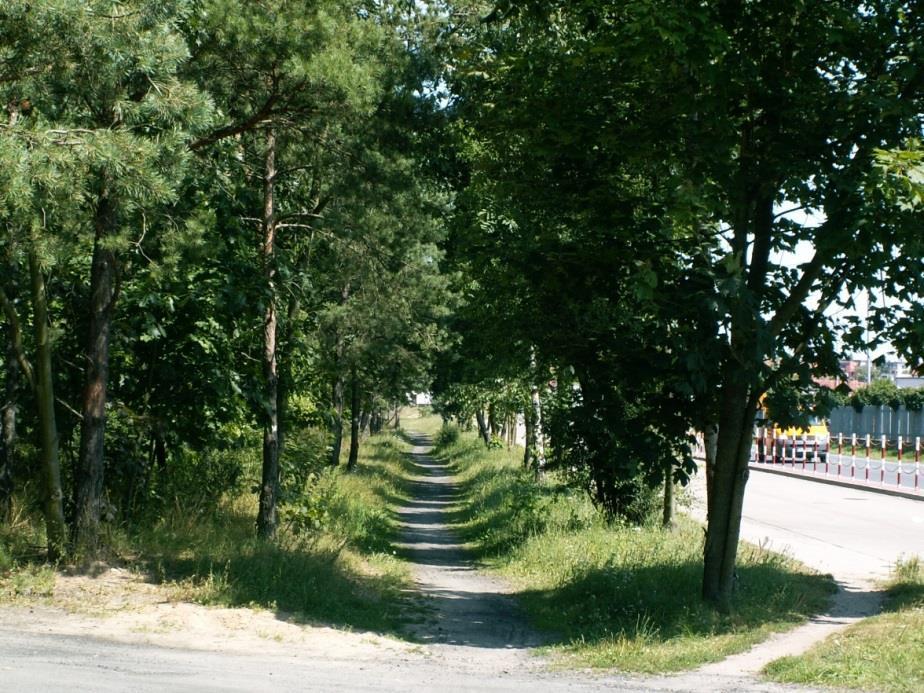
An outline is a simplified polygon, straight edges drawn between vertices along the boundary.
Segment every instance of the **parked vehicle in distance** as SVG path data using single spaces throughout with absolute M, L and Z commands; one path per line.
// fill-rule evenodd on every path
M 826 462 L 830 446 L 830 436 L 827 422 L 819 417 L 811 417 L 807 427 L 795 426 L 783 429 L 759 416 L 757 420 L 756 443 L 753 457 L 758 463 L 775 462 Z

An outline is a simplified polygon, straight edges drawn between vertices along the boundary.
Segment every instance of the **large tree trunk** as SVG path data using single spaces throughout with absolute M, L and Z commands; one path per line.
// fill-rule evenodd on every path
M 707 501 L 708 511 L 706 541 L 704 552 L 703 598 L 723 610 L 728 610 L 734 592 L 736 576 L 735 565 L 744 495 L 748 474 L 748 461 L 751 443 L 751 430 L 756 412 L 756 401 L 746 383 L 746 375 L 733 365 L 726 369 L 723 379 L 724 385 L 721 393 L 716 451 L 711 474 L 707 471 L 709 490 Z
M 741 165 L 742 194 L 736 205 L 734 229 L 731 248 L 743 270 L 747 270 L 747 282 L 738 299 L 740 303 L 732 312 L 729 355 L 720 372 L 715 460 L 707 474 L 707 530 L 704 551 L 703 597 L 720 609 L 728 610 L 735 587 L 737 548 L 755 416 L 761 391 L 757 376 L 759 366 L 770 352 L 765 340 L 772 332 L 772 328 L 762 335 L 762 318 L 754 312 L 765 292 L 774 216 L 774 201 L 776 186 L 769 186 L 754 172 L 752 155 L 747 150 L 749 135 L 745 133 L 742 144 Z M 752 234 L 750 266 L 744 265 L 750 234 Z M 811 284 L 800 283 L 806 293 Z
M 118 269 L 116 255 L 109 245 L 109 239 L 115 230 L 116 216 L 108 181 L 104 181 L 104 187 L 99 196 L 95 218 L 95 239 L 91 271 L 89 331 L 85 355 L 86 378 L 82 404 L 79 451 L 75 479 L 75 537 L 77 545 L 91 553 L 97 550 L 104 480 L 104 452 L 111 327 L 113 311 L 118 291 Z
M 534 451 L 530 444 L 530 440 L 533 440 L 535 436 L 533 419 L 531 405 L 524 413 L 525 434 L 523 464 L 524 468 L 529 469 L 533 463 L 534 455 Z
M 718 424 L 710 423 L 704 427 L 703 437 L 704 441 L 704 463 L 707 494 L 707 498 L 711 496 L 713 485 L 712 480 L 714 475 L 716 455 L 718 440 Z
M 355 366 L 351 371 L 351 420 L 350 445 L 347 469 L 351 471 L 355 469 L 358 459 L 360 428 L 360 391 Z
M 674 495 L 675 485 L 671 470 L 668 470 L 665 475 L 664 484 L 663 509 L 662 516 L 662 527 L 666 529 L 672 529 L 674 526 Z
M 275 250 L 276 232 L 275 190 L 276 172 L 276 141 L 275 132 L 272 127 L 267 130 L 266 139 L 264 182 L 263 236 L 262 255 L 267 292 L 263 336 L 264 419 L 263 424 L 263 461 L 257 525 L 258 536 L 263 539 L 273 539 L 277 528 L 277 501 L 279 482 L 278 370 L 276 349 L 277 329 L 277 311 Z
M 10 518 L 12 494 L 14 489 L 13 482 L 17 428 L 19 377 L 20 367 L 17 360 L 18 356 L 12 337 L 9 338 L 4 362 L 5 382 L 2 404 L 0 408 L 0 522 L 8 522 Z
M 496 437 L 499 433 L 499 423 L 497 417 L 495 402 L 490 402 L 488 408 L 488 427 L 492 437 Z
M 47 307 L 47 298 L 44 277 L 35 248 L 31 248 L 29 256 L 32 300 L 33 306 L 33 323 L 36 357 L 34 377 L 37 405 L 41 474 L 43 485 L 43 508 L 45 517 L 49 559 L 55 561 L 66 553 L 67 531 L 63 510 L 63 497 L 58 450 L 58 442 L 53 381 L 52 350 Z

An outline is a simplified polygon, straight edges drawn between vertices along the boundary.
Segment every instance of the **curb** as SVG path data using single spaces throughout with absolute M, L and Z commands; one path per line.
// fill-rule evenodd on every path
M 749 469 L 772 474 L 811 481 L 828 485 L 844 487 L 864 491 L 919 501 L 924 501 L 924 494 L 885 487 L 869 485 L 826 477 L 822 477 L 769 467 L 749 462 Z

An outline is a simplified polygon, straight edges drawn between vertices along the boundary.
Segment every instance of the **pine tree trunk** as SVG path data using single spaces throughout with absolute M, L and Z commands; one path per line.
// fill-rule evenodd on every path
M 358 459 L 360 428 L 360 398 L 359 383 L 356 374 L 355 367 L 351 371 L 351 419 L 350 446 L 347 467 L 347 469 L 351 471 L 355 469 Z
M 264 409 L 263 454 L 262 473 L 257 524 L 258 537 L 271 540 L 275 535 L 277 527 L 277 500 L 279 484 L 278 368 L 276 348 L 277 330 L 277 299 L 275 286 L 276 272 L 275 258 L 276 226 L 275 190 L 276 170 L 276 140 L 274 128 L 269 128 L 266 135 L 264 186 L 263 235 L 262 256 L 267 293 L 264 317 L 263 344 Z
M 344 387 L 344 380 L 342 372 L 342 365 L 344 354 L 344 345 L 342 337 L 337 333 L 333 353 L 335 377 L 332 392 L 332 403 L 334 411 L 332 426 L 333 439 L 330 464 L 334 466 L 339 466 L 343 437 Z M 341 306 L 345 305 L 349 299 L 352 284 L 349 280 L 342 289 L 339 304 Z
M 8 522 L 10 518 L 12 496 L 14 489 L 13 476 L 17 430 L 18 397 L 20 368 L 12 338 L 8 342 L 4 363 L 5 379 L 4 393 L 0 413 L 0 522 Z
M 30 251 L 29 258 L 33 312 L 33 324 L 36 353 L 35 382 L 40 456 L 41 476 L 43 483 L 43 508 L 45 517 L 49 559 L 54 561 L 66 554 L 67 538 L 67 529 L 63 511 L 63 495 L 61 481 L 52 366 L 52 347 L 48 320 L 46 286 L 38 257 L 34 248 Z
M 101 511 L 104 483 L 106 409 L 109 374 L 109 357 L 112 317 L 118 290 L 118 268 L 115 253 L 107 244 L 116 227 L 114 204 L 110 197 L 108 182 L 104 182 L 104 188 L 99 196 L 95 218 L 95 239 L 91 270 L 89 331 L 85 355 L 86 378 L 82 404 L 79 451 L 75 479 L 75 537 L 77 545 L 92 554 L 98 549 Z

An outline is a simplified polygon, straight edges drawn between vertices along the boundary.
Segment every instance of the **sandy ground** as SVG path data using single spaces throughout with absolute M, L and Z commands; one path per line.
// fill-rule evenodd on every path
M 54 604 L 0 609 L 0 690 L 58 690 L 65 684 L 74 691 L 138 690 L 283 690 L 500 691 L 765 691 L 810 690 L 761 682 L 753 675 L 764 663 L 784 654 L 797 652 L 858 616 L 862 600 L 864 613 L 875 608 L 875 600 L 842 592 L 831 614 L 728 660 L 681 676 L 633 677 L 610 673 L 548 671 L 547 662 L 533 653 L 544 640 L 529 628 L 506 584 L 477 570 L 448 522 L 459 493 L 447 469 L 427 454 L 429 442 L 420 436 L 411 455 L 418 473 L 414 481 L 415 499 L 399 512 L 404 527 L 400 549 L 412 564 L 415 581 L 428 616 L 412 628 L 407 642 L 381 636 L 292 623 L 280 614 L 262 610 L 205 607 L 173 600 L 168 591 L 124 570 L 110 569 L 95 577 L 59 577 Z

